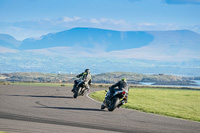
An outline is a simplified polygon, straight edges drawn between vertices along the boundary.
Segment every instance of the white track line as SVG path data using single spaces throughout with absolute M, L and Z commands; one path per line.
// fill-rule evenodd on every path
M 96 102 L 101 103 L 103 103 L 94 99 L 89 96 L 90 93 L 94 93 L 92 92 L 89 93 L 88 92 L 86 96 L 90 99 Z

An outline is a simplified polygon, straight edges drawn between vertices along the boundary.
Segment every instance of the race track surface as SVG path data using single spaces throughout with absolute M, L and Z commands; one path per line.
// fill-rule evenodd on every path
M 103 133 L 107 132 L 110 133 L 119 132 L 142 133 L 200 133 L 200 123 L 156 115 L 141 112 L 127 109 L 118 108 L 112 112 L 105 110 L 101 110 L 100 107 L 101 103 L 96 101 L 92 100 L 86 96 L 79 96 L 76 100 L 72 97 L 73 95 L 70 87 L 58 87 L 36 86 L 5 85 L 0 85 L 0 131 L 6 131 L 12 133 L 47 133 L 51 132 L 64 133 L 72 133 L 76 132 L 91 133 Z M 101 90 L 104 88 L 91 88 L 91 92 L 94 91 Z

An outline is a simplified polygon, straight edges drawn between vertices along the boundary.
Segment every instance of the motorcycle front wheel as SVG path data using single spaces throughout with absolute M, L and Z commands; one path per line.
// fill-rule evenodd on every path
M 80 95 L 81 87 L 78 87 L 73 96 L 75 98 L 77 98 L 78 95 Z

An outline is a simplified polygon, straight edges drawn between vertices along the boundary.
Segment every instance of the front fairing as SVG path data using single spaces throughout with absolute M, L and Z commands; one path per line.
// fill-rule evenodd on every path
M 108 90 L 105 97 L 106 99 L 110 94 L 110 90 Z
M 77 86 L 78 87 L 84 87 L 84 82 L 81 80 L 79 80 Z

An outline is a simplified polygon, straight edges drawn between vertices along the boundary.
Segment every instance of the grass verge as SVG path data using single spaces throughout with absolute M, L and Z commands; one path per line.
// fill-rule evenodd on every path
M 150 113 L 167 116 L 189 120 L 196 121 L 200 122 L 200 108 L 199 104 L 200 98 L 200 91 L 196 90 L 187 90 L 167 89 L 161 89 L 163 88 L 157 89 L 141 88 L 138 88 L 134 89 L 130 89 L 129 92 L 128 103 L 122 106 L 124 108 L 132 109 L 145 112 Z M 103 101 L 105 97 L 105 91 L 96 91 L 98 92 L 91 93 L 90 96 L 94 99 L 99 101 Z

